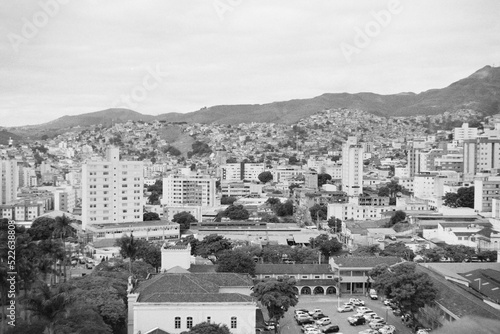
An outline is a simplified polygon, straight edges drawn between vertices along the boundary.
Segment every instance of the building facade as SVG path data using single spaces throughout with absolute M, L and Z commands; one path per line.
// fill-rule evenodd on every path
M 342 191 L 346 192 L 348 196 L 359 196 L 363 190 L 363 146 L 357 142 L 357 137 L 348 137 L 347 142 L 343 144 L 342 151 Z

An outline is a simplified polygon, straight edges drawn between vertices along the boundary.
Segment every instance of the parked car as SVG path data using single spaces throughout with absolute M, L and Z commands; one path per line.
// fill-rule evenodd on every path
M 349 301 L 349 303 L 351 303 L 356 306 L 364 306 L 365 304 L 365 302 L 364 301 L 357 298 L 350 298 Z
M 359 306 L 361 307 L 357 307 L 356 310 L 357 313 L 362 314 L 368 312 L 372 312 L 372 310 L 367 307 L 363 306 Z
M 369 328 L 364 330 L 363 330 L 357 333 L 360 334 L 379 334 L 379 331 Z
M 309 313 L 309 311 L 305 309 L 296 309 L 298 310 L 294 310 L 294 316 L 296 319 L 297 315 L 301 314 L 305 314 L 308 315 Z
M 296 321 L 299 325 L 311 323 L 314 323 L 314 319 L 309 315 L 304 314 L 300 314 L 296 317 Z
M 351 326 L 364 325 L 366 323 L 366 319 L 362 316 L 352 316 L 354 317 L 349 317 L 347 320 Z
M 339 313 L 346 312 L 354 311 L 354 307 L 351 305 L 345 305 L 338 307 L 337 310 Z
M 367 320 L 368 321 L 369 321 L 374 317 L 378 315 L 376 313 L 372 311 L 373 312 L 367 312 L 361 315 Z
M 396 330 L 395 326 L 391 325 L 385 325 L 377 331 L 381 334 L 393 334 L 397 331 Z
M 338 325 L 334 325 L 333 324 L 323 327 L 320 329 L 322 333 L 338 333 L 340 329 Z
M 315 323 L 320 326 L 325 326 L 331 324 L 331 319 L 327 317 L 325 318 L 323 318 L 316 321 Z
M 372 318 L 368 321 L 373 322 L 379 322 L 386 323 L 385 319 L 379 316 L 375 315 L 376 316 L 372 316 Z
M 85 265 L 87 269 L 93 269 L 94 265 L 94 261 L 92 259 L 88 259 L 87 258 L 86 263 Z
M 392 311 L 395 316 L 400 316 L 402 313 L 400 309 L 398 308 L 394 308 L 396 309 L 392 309 L 394 310 Z
M 314 309 L 313 311 L 309 311 L 309 315 L 313 316 L 314 314 L 318 314 L 323 313 L 321 309 Z
M 279 327 L 279 323 L 277 323 L 274 321 L 264 321 L 264 323 L 267 329 L 269 330 L 273 330 L 276 328 L 274 327 Z
M 328 317 L 324 314 L 322 313 L 318 313 L 316 314 L 315 314 L 312 316 L 314 320 L 317 320 Z
M 301 327 L 302 332 L 304 332 L 304 333 L 309 330 L 312 329 L 318 329 L 318 326 L 315 324 L 306 324 Z
M 385 326 L 385 321 L 384 323 L 378 322 L 371 322 L 370 321 L 369 326 L 371 329 L 375 329 L 377 330 Z
M 321 331 L 317 328 L 306 328 L 308 329 L 304 330 L 304 334 L 321 334 Z

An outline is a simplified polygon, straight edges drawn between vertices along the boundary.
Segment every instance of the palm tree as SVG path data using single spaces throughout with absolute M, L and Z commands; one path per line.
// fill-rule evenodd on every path
M 55 218 L 55 228 L 53 233 L 55 237 L 60 237 L 63 249 L 62 260 L 64 276 L 64 282 L 66 282 L 67 273 L 66 270 L 67 255 L 66 254 L 65 240 L 69 237 L 74 236 L 74 228 L 69 224 L 73 221 L 71 219 L 63 214 L 63 215 Z
M 138 245 L 136 241 L 135 241 L 132 232 L 130 236 L 130 237 L 124 235 L 119 239 L 116 242 L 116 246 L 120 246 L 120 254 L 121 254 L 123 258 L 129 258 L 129 272 L 132 273 L 132 261 L 135 260 L 136 255 L 138 250 Z
M 51 288 L 47 285 L 41 282 L 28 297 L 26 301 L 27 309 L 31 312 L 31 316 L 39 318 L 41 320 L 45 320 L 49 323 L 47 329 L 49 334 L 53 334 L 56 323 L 64 314 L 69 306 L 73 303 L 73 299 L 69 295 L 62 291 L 56 290 L 52 292 Z

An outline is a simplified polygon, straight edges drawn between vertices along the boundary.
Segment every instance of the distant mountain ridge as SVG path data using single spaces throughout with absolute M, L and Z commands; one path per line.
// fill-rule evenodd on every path
M 108 125 L 129 120 L 136 121 L 144 121 L 161 120 L 169 122 L 221 123 L 228 124 L 259 122 L 270 122 L 292 124 L 321 110 L 339 108 L 358 109 L 382 116 L 436 115 L 461 109 L 468 109 L 480 111 L 485 115 L 500 113 L 500 67 L 485 66 L 468 77 L 453 83 L 447 87 L 440 89 L 433 89 L 417 94 L 408 92 L 388 95 L 383 95 L 366 92 L 353 94 L 347 93 L 328 93 L 309 99 L 301 99 L 263 104 L 247 105 L 219 105 L 188 113 L 168 113 L 155 116 L 142 114 L 128 109 L 109 109 L 101 111 L 73 116 L 64 116 L 48 123 L 37 125 L 32 127 L 46 130 L 100 124 Z

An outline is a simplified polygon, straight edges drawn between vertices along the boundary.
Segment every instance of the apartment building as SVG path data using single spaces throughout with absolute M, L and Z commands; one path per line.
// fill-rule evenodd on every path
M 143 162 L 137 161 L 119 161 L 119 148 L 111 147 L 106 151 L 106 159 L 103 161 L 89 161 L 82 166 L 82 225 L 84 230 L 89 225 L 100 225 L 121 223 L 128 222 L 143 222 L 143 202 L 142 197 L 144 180 L 143 175 Z
M 60 187 L 56 188 L 53 192 L 54 198 L 54 210 L 69 212 L 71 213 L 74 208 L 75 209 L 77 196 L 76 195 L 76 189 L 71 186 L 64 187 Z
M 500 168 L 500 139 L 496 138 L 477 138 L 475 139 L 468 139 L 463 142 L 464 149 L 463 156 L 464 165 L 463 170 L 465 178 L 471 177 L 479 172 L 485 171 L 489 171 Z
M 17 163 L 17 160 L 0 160 L 0 173 L 1 177 L 0 188 L 0 204 L 9 204 L 17 198 L 17 191 L 19 187 L 19 171 Z
M 44 204 L 43 202 L 31 201 L 28 200 L 26 201 L 21 200 L 14 203 L 0 205 L 0 218 L 5 218 L 17 221 L 32 221 L 41 215 L 45 212 Z
M 357 196 L 361 194 L 363 190 L 363 148 L 361 144 L 358 144 L 356 137 L 348 137 L 347 142 L 344 143 L 342 149 L 342 191 L 346 192 L 348 196 Z
M 492 199 L 500 199 L 500 176 L 488 176 L 484 177 L 475 179 L 474 184 L 474 209 L 478 212 L 493 212 L 493 206 Z
M 209 176 L 186 172 L 185 174 L 172 174 L 163 179 L 163 196 L 161 203 L 168 206 L 178 206 L 182 205 L 193 206 L 199 206 L 212 207 L 216 205 L 216 179 Z
M 454 128 L 453 133 L 453 139 L 461 143 L 465 140 L 478 138 L 477 137 L 478 133 L 478 128 L 470 128 L 468 123 L 463 123 L 461 127 L 458 128 Z
M 243 162 L 239 163 L 232 163 L 221 165 L 219 168 L 219 175 L 221 180 L 234 181 L 246 180 L 249 181 L 258 181 L 258 177 L 260 173 L 264 172 L 265 167 L 264 163 L 248 163 Z

